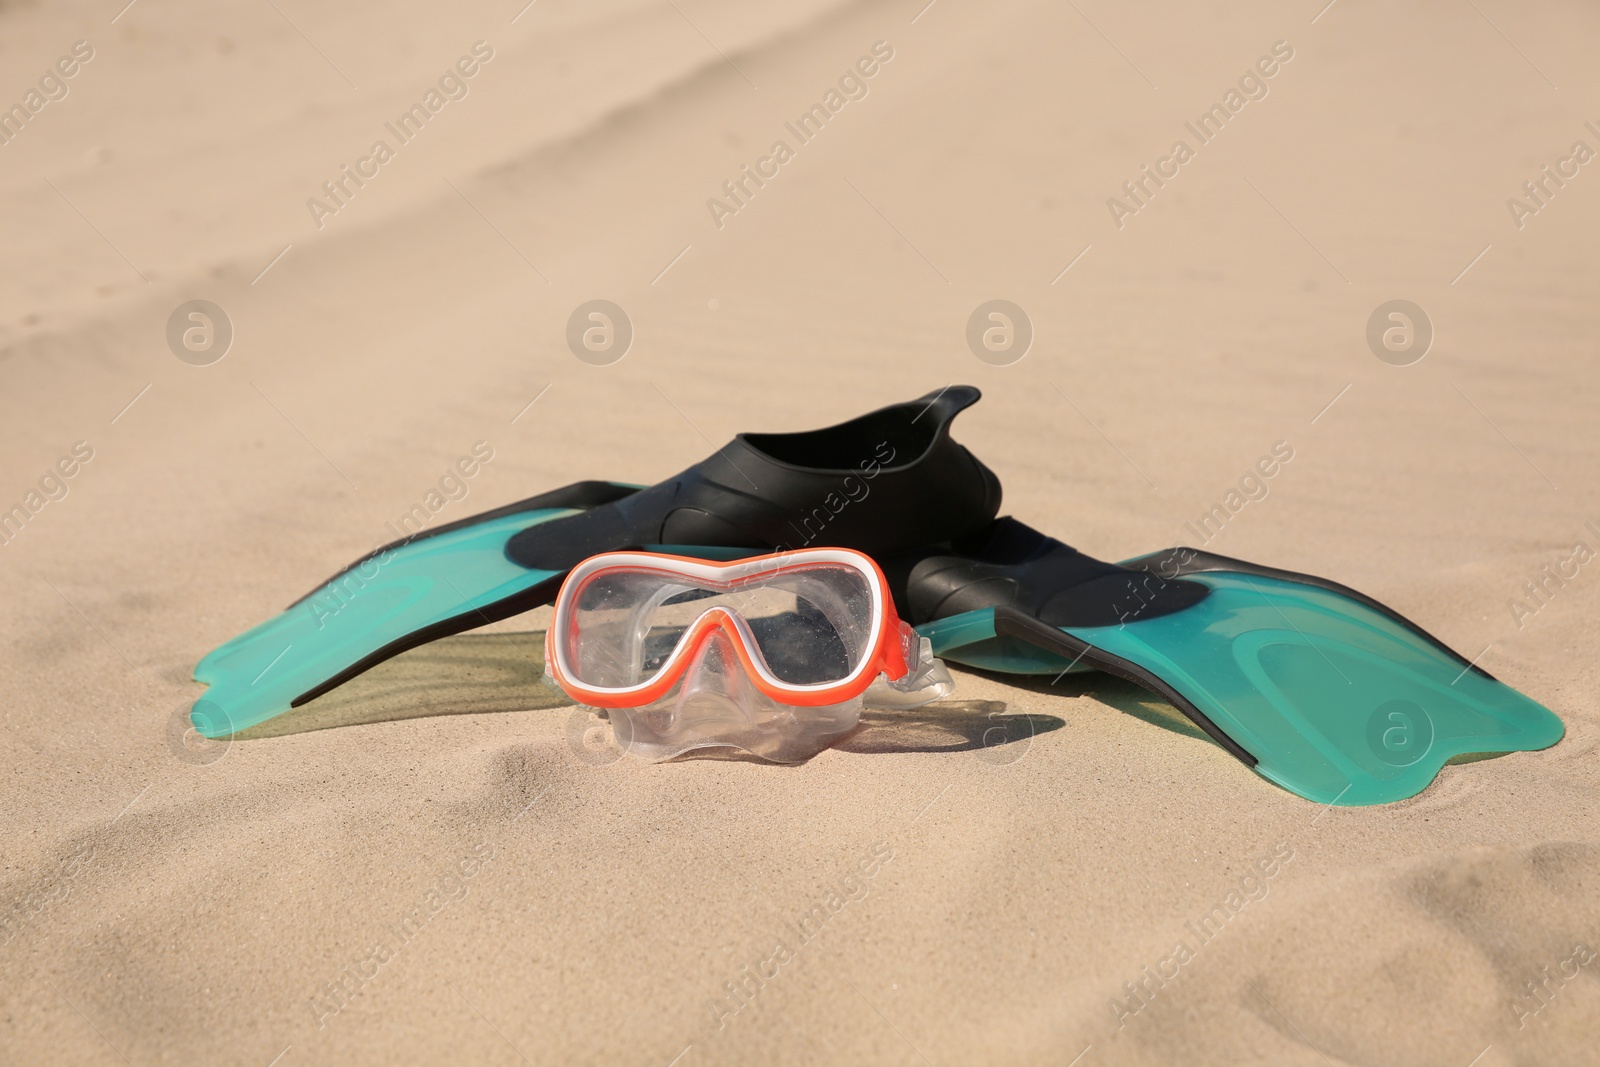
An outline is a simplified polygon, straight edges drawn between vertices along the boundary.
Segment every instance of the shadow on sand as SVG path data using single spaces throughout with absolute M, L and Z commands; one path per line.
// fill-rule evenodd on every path
M 435 716 L 525 711 L 577 706 L 543 676 L 543 631 L 502 634 L 465 634 L 446 637 L 400 654 L 314 700 L 279 717 L 233 735 L 233 740 L 251 740 L 350 726 Z M 865 710 L 858 728 L 831 747 L 858 754 L 992 750 L 996 762 L 1009 762 L 1011 745 L 1023 752 L 1034 736 L 1061 728 L 1066 723 L 1056 716 L 1007 713 L 1005 702 L 989 700 L 951 700 L 902 711 Z M 699 750 L 679 758 L 742 758 L 719 750 Z

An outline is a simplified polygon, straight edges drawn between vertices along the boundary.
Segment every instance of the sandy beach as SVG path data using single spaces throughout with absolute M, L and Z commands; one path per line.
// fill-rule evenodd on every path
M 1600 223 L 1600 12 L 1580 3 L 1241 3 L 1220 11 L 1108 3 L 820 2 L 757 7 L 716 0 L 354 5 L 0 2 L 0 477 L 0 677 L 0 1064 L 958 1064 L 1586 1065 L 1600 1059 L 1600 658 L 1600 501 L 1594 236 Z M 651 485 L 742 432 L 808 430 L 960 381 L 984 390 L 953 434 L 1001 477 L 1008 513 L 1105 560 L 1181 544 L 1331 578 L 1379 598 L 1562 718 L 1567 736 L 1549 750 L 1452 763 L 1414 799 L 1364 809 L 1314 805 L 1256 776 L 1157 697 L 1109 675 L 1016 680 L 957 668 L 954 697 L 912 712 L 870 712 L 858 731 L 804 764 L 616 758 L 603 722 L 540 679 L 547 608 L 408 652 L 295 712 L 220 743 L 187 732 L 195 662 L 414 520 L 436 526 L 587 477 Z M 622 358 L 578 358 L 567 339 L 573 309 L 600 298 L 623 309 L 632 334 Z M 1022 308 L 1032 334 L 1025 353 L 974 350 L 967 320 L 991 299 Z M 1406 336 L 1382 339 L 1391 302 L 1407 301 Z

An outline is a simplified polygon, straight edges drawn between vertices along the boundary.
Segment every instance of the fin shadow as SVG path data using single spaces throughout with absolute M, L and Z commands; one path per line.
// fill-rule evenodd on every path
M 1509 750 L 1501 752 L 1481 752 L 1463 753 L 1452 757 L 1446 761 L 1445 766 L 1454 766 L 1474 763 L 1503 757 L 1512 754 Z
M 569 697 L 543 679 L 543 631 L 502 634 L 472 633 L 449 636 L 408 650 L 307 703 L 273 719 L 232 735 L 232 740 L 249 740 L 350 726 L 435 716 L 522 711 L 574 706 Z
M 578 706 L 545 678 L 543 671 L 544 631 L 507 633 L 472 633 L 452 635 L 403 652 L 300 707 L 231 736 L 231 740 L 252 740 L 383 722 L 451 715 L 501 713 Z M 1046 714 L 1008 714 L 1003 700 L 947 700 L 908 710 L 865 710 L 856 729 L 828 747 L 861 754 L 962 752 L 1027 744 L 1035 735 L 1063 728 L 1065 720 Z M 771 763 L 732 750 L 709 748 L 688 752 L 676 759 L 715 759 Z M 1062 688 L 1027 684 L 1022 687 L 1059 695 Z M 1132 694 L 1144 694 L 1139 688 L 1109 678 Z M 1123 709 L 1140 715 L 1136 701 L 1128 700 Z M 1032 681 L 1001 675 L 1008 682 Z

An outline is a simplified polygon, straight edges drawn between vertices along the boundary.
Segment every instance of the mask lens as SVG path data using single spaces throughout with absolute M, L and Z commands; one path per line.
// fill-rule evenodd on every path
M 781 684 L 799 686 L 834 684 L 852 676 L 872 650 L 876 631 L 872 586 L 864 575 L 848 565 L 821 563 L 740 581 L 717 583 L 659 571 L 618 567 L 591 575 L 575 599 L 567 636 L 569 653 L 580 682 L 598 688 L 624 688 L 648 683 L 663 669 L 690 629 L 709 611 L 720 608 L 739 619 L 747 654 Z

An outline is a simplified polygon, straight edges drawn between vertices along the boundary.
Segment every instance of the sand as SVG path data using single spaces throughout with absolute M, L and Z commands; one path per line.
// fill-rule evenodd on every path
M 1225 12 L 1107 4 L 805 3 L 770 11 L 718 0 L 361 5 L 140 3 L 0 4 L 0 104 L 19 100 L 81 40 L 93 53 L 0 151 L 0 509 L 24 502 L 61 460 L 75 472 L 0 551 L 3 638 L 0 1061 L 8 1063 L 527 1063 L 1592 1064 L 1600 1013 L 1600 787 L 1595 565 L 1532 601 L 1524 587 L 1598 537 L 1594 238 L 1600 179 L 1572 146 L 1599 149 L 1594 10 L 1585 4 L 1240 4 Z M 648 483 L 695 462 L 738 431 L 808 429 L 959 381 L 986 392 L 955 432 L 1004 479 L 1007 512 L 1112 559 L 1198 539 L 1191 527 L 1281 441 L 1294 455 L 1206 548 L 1340 580 L 1389 603 L 1565 719 L 1568 736 L 1553 749 L 1449 766 L 1420 797 L 1386 807 L 1321 809 L 1257 778 L 1153 696 L 1105 676 L 1019 685 L 961 670 L 953 700 L 912 714 L 873 716 L 856 735 L 797 768 L 705 758 L 661 766 L 609 758 L 603 725 L 538 682 L 539 613 L 411 653 L 250 738 L 191 748 L 181 738 L 195 660 L 375 544 L 481 441 L 493 454 L 435 523 L 590 476 Z M 566 348 L 568 314 L 595 297 L 622 305 L 636 334 L 621 362 L 590 366 Z M 967 316 L 996 297 L 1026 310 L 1035 338 L 1021 361 L 991 366 L 967 348 Z M 190 366 L 167 348 L 167 318 L 190 299 L 222 306 L 235 336 L 220 362 Z M 1436 335 L 1421 361 L 1391 366 L 1367 346 L 1368 316 L 1396 298 L 1423 307 Z M 880 42 L 893 53 L 809 142 L 786 130 Z M 386 130 L 461 60 L 473 72 L 410 141 Z M 1267 67 L 1205 143 L 1185 127 Z M 735 206 L 721 190 L 748 165 L 778 171 Z M 1189 931 L 1233 892 L 1247 900 L 1204 941 Z M 346 166 L 378 169 L 334 204 L 321 191 Z

